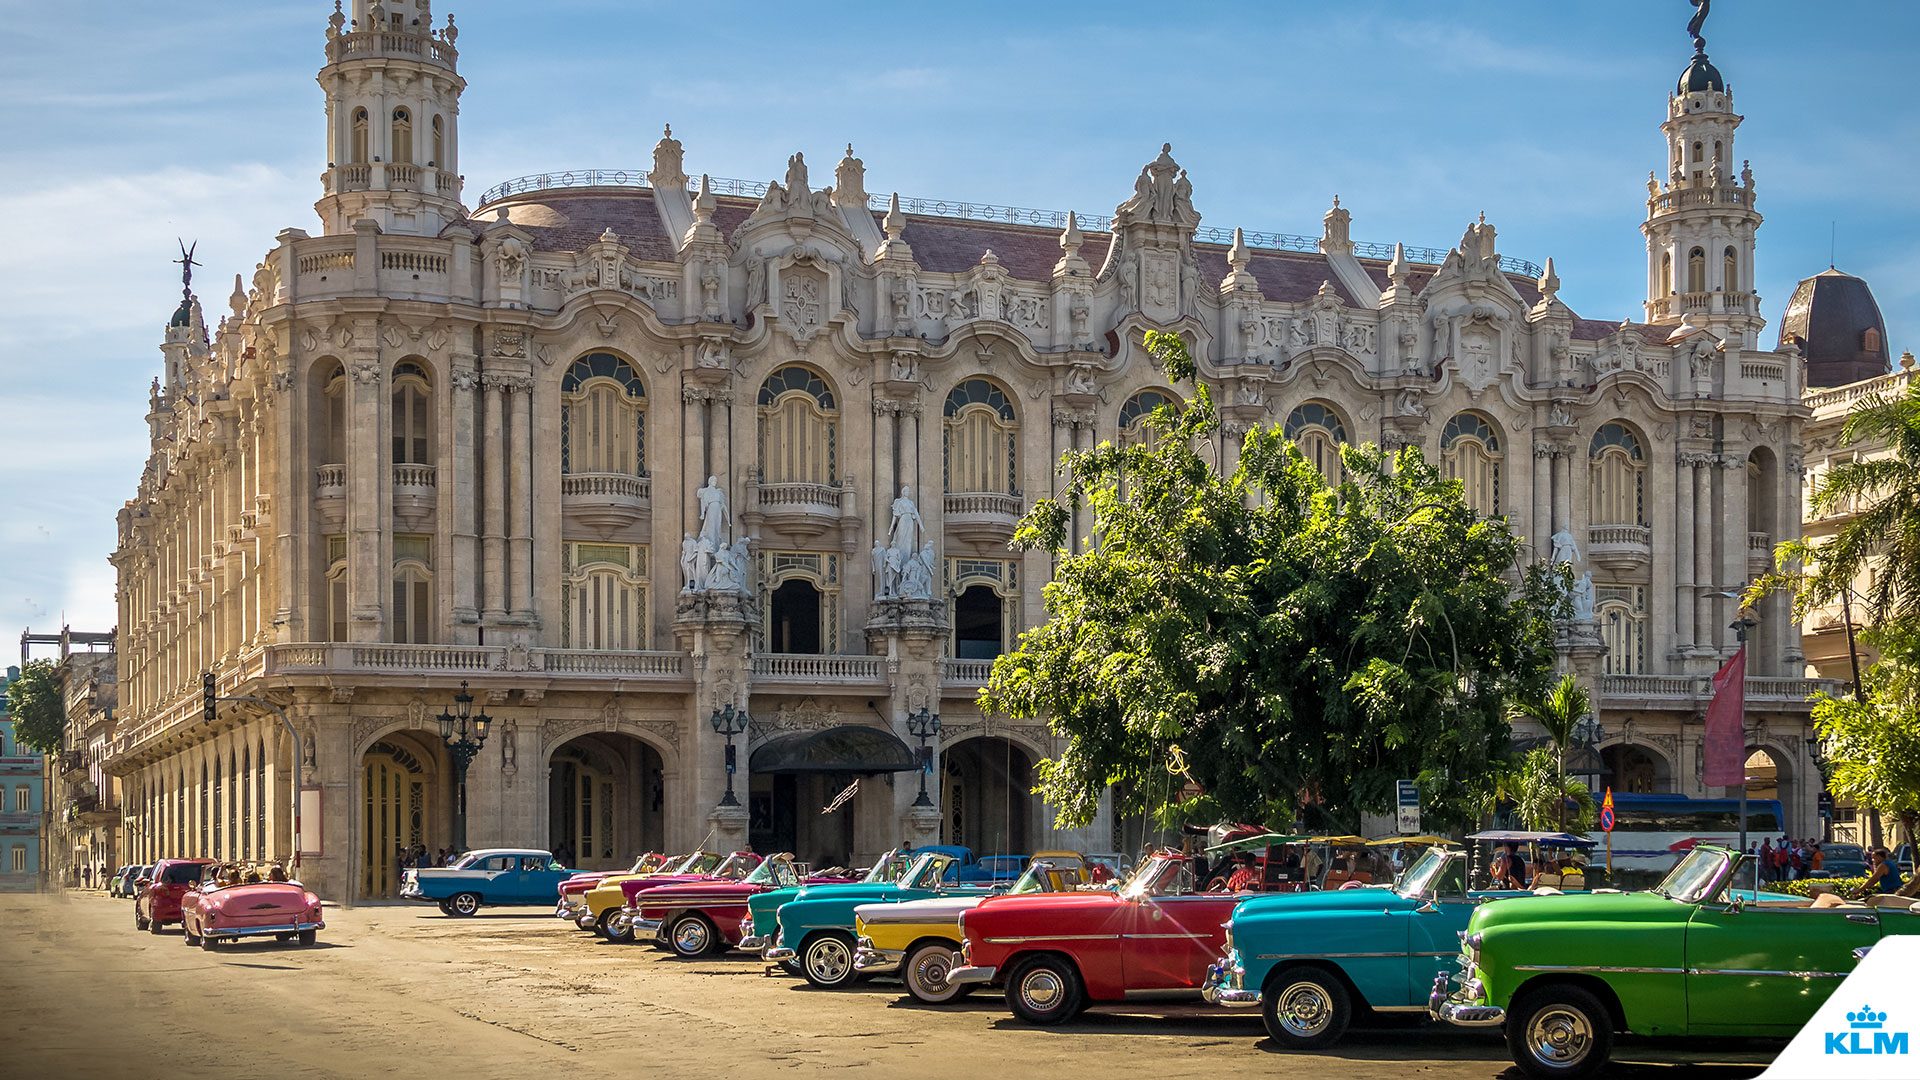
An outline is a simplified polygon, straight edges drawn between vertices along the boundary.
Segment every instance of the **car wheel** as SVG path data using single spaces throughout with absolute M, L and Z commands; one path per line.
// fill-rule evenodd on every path
M 148 920 L 147 928 L 151 934 L 159 935 L 163 932 L 164 924 L 156 920 Z
M 1352 1011 L 1350 996 L 1341 980 L 1322 970 L 1309 967 L 1296 967 L 1282 971 L 1269 982 L 1269 989 L 1263 994 L 1262 1015 L 1267 1033 L 1277 1043 L 1288 1050 L 1310 1050 L 1330 1046 L 1339 1039 L 1351 1021 Z
M 149 922 L 145 917 L 141 915 L 137 907 L 134 914 L 134 924 L 136 931 L 146 931 L 149 927 Z
M 1609 1061 L 1613 1030 L 1611 1014 L 1594 994 L 1574 986 L 1551 986 L 1528 994 L 1511 1008 L 1504 1024 L 1508 1047 L 1514 1061 L 1529 1075 L 1546 1080 L 1562 1080 L 1591 1076 Z
M 209 936 L 199 936 L 195 940 L 204 951 L 213 951 L 216 944 L 216 939 Z
M 800 962 L 802 976 L 812 985 L 825 989 L 835 989 L 849 985 L 854 979 L 855 972 L 852 965 L 854 943 L 850 935 L 840 931 L 828 931 L 816 934 L 804 943 L 797 958 Z
M 193 946 L 199 944 L 201 939 L 192 933 L 191 929 L 183 921 L 182 928 L 182 939 L 185 944 L 189 946 Z
M 631 944 L 635 939 L 632 916 L 622 909 L 612 909 L 603 916 L 601 923 L 601 932 L 609 942 L 619 944 Z
M 476 893 L 464 892 L 455 895 L 446 902 L 446 909 L 449 914 L 458 917 L 470 917 L 476 914 L 481 906 L 480 898 Z
M 306 930 L 298 932 L 298 939 L 301 946 L 310 946 L 315 944 L 317 940 L 317 931 L 313 930 Z
M 718 936 L 711 922 L 701 914 L 687 914 L 681 916 L 671 924 L 667 940 L 673 952 L 683 958 L 697 958 L 715 950 Z
M 918 1001 L 929 1004 L 944 1004 L 965 997 L 973 988 L 973 984 L 958 984 L 950 981 L 949 977 L 958 960 L 958 950 L 946 943 L 930 942 L 916 947 L 906 955 L 901 968 L 901 978 L 910 995 Z
M 1018 968 L 1007 980 L 1006 995 L 1012 1011 L 1020 1020 L 1039 1025 L 1051 1025 L 1065 1022 L 1079 1013 L 1085 1006 L 1084 986 L 1075 966 L 1062 957 L 1044 956 L 1030 961 Z

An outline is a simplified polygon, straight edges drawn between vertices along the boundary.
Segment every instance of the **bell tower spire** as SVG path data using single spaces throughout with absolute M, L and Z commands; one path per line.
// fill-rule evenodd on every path
M 324 193 L 316 205 L 327 234 L 349 232 L 355 220 L 370 219 L 387 232 L 428 235 L 465 216 L 458 165 L 458 108 L 465 81 L 457 74 L 457 28 L 451 15 L 439 30 L 432 25 L 431 0 L 351 0 L 345 7 L 335 0 L 326 33 L 326 62 L 317 76 L 326 97 L 328 135 Z
M 1691 0 L 1696 10 L 1687 26 L 1695 51 L 1668 100 L 1668 117 L 1661 127 L 1667 142 L 1665 178 L 1655 171 L 1647 178 L 1647 216 L 1642 228 L 1648 247 L 1647 320 L 1653 323 L 1686 321 L 1724 335 L 1738 329 L 1752 342 L 1762 322 L 1753 286 L 1755 234 L 1763 219 L 1755 207 L 1751 168 L 1735 156 L 1734 136 L 1744 118 L 1734 112 L 1733 94 L 1721 73 L 1708 59 L 1703 29 L 1711 0 Z

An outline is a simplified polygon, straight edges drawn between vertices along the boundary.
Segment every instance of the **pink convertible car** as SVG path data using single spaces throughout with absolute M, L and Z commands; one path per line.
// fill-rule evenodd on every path
M 206 880 L 191 888 L 180 901 L 181 920 L 186 943 L 212 949 L 217 941 L 248 936 L 272 936 L 283 942 L 296 939 L 303 945 L 312 945 L 323 924 L 320 898 L 297 882 L 277 881 L 223 885 Z

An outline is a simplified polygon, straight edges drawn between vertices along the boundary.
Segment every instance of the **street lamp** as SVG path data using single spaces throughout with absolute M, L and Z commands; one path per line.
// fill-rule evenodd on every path
M 941 726 L 940 717 L 923 706 L 917 712 L 909 714 L 906 721 L 909 732 L 920 741 L 919 792 L 913 804 L 914 808 L 934 806 L 927 789 L 927 776 L 931 768 L 931 755 L 927 744 L 930 739 L 938 737 Z
M 719 806 L 736 807 L 740 805 L 735 793 L 733 780 L 737 766 L 736 749 L 732 738 L 748 729 L 751 716 L 745 711 L 728 702 L 724 707 L 714 709 L 710 719 L 713 730 L 725 738 L 725 765 L 727 784 L 725 793 Z
M 485 743 L 493 719 L 484 713 L 473 713 L 474 696 L 468 691 L 469 683 L 463 680 L 454 698 L 451 712 L 443 711 L 437 718 L 443 740 L 452 752 L 456 774 L 456 800 L 454 824 L 454 845 L 456 852 L 464 853 L 467 847 L 466 826 L 466 779 L 470 763 Z

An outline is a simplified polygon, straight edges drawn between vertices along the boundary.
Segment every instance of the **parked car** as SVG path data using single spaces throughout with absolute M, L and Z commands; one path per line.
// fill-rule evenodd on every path
M 1813 900 L 1732 891 L 1750 857 L 1725 848 L 1701 845 L 1686 854 L 1652 892 L 1515 898 L 1476 909 L 1462 937 L 1458 974 L 1436 978 L 1429 1004 L 1431 1015 L 1462 1027 L 1503 1028 L 1512 1059 L 1529 1075 L 1541 1078 L 1585 1077 L 1607 1065 L 1616 1033 L 1653 1037 L 1715 1036 L 1788 1039 L 1799 1030 L 1852 970 L 1860 955 L 1886 935 L 1920 935 L 1920 913 L 1911 899 L 1878 895 L 1869 903 L 1849 903 L 1832 896 Z
M 960 915 L 985 899 L 980 895 L 947 896 L 889 904 L 883 902 L 856 906 L 854 969 L 860 975 L 898 975 L 911 996 L 926 1004 L 943 1004 L 963 997 L 975 987 L 950 983 L 947 974 L 960 963 Z M 1049 892 L 1067 892 L 1091 887 L 1096 874 L 1092 858 L 1072 851 L 1038 852 L 1006 895 L 1028 895 Z M 1111 866 L 1101 865 L 1110 874 Z
M 166 859 L 153 864 L 150 875 L 136 879 L 134 918 L 135 928 L 159 934 L 166 924 L 179 922 L 181 917 L 181 900 L 189 889 L 200 880 L 213 859 Z
M 1194 861 L 1177 850 L 1162 850 L 1143 862 L 1120 890 L 989 898 L 961 915 L 963 965 L 948 974 L 950 983 L 1004 987 L 1010 1008 L 1019 1019 L 1038 1024 L 1059 1024 L 1079 1014 L 1089 1003 L 1118 1001 L 1133 991 L 1191 991 L 1197 999 L 1209 968 L 1223 949 L 1223 924 L 1248 893 L 1198 892 Z M 1356 890 L 1378 902 L 1378 892 Z
M 751 929 L 747 908 L 749 898 L 762 892 L 801 885 L 805 871 L 788 852 L 768 857 L 745 878 L 737 881 L 724 879 L 666 885 L 640 891 L 625 909 L 635 937 L 651 936 L 681 957 L 691 958 L 736 947 Z M 804 877 L 807 883 L 845 882 L 851 879 L 836 876 Z
M 587 913 L 593 917 L 597 932 L 612 943 L 629 943 L 635 940 L 633 920 L 626 907 L 641 893 L 656 888 L 686 883 L 722 880 L 737 881 L 749 876 L 762 862 L 761 856 L 749 851 L 737 851 L 725 856 L 703 851 L 685 861 L 676 873 L 610 878 L 589 889 L 584 897 Z
M 181 900 L 182 929 L 187 944 L 211 950 L 218 941 L 250 936 L 272 936 L 282 942 L 297 940 L 302 945 L 314 945 L 319 930 L 324 928 L 321 899 L 298 882 L 276 881 L 221 885 L 204 879 L 189 889 Z
M 1827 843 L 1821 845 L 1822 868 L 1818 876 L 1838 878 L 1864 877 L 1868 870 L 1868 862 L 1865 850 L 1860 845 L 1844 843 Z
M 860 974 L 853 968 L 855 908 L 863 903 L 897 903 L 944 895 L 983 897 L 996 886 L 980 875 L 965 881 L 966 872 L 976 865 L 967 849 L 944 847 L 917 848 L 915 862 L 896 883 L 871 886 L 855 885 L 809 888 L 778 909 L 776 935 L 762 956 L 770 963 L 783 964 L 792 960 L 809 983 L 824 989 L 848 985 Z
M 613 877 L 633 876 L 669 872 L 687 859 L 685 855 L 671 856 L 654 853 L 647 853 L 638 857 L 633 865 L 625 871 L 576 872 L 560 883 L 557 889 L 557 902 L 555 916 L 573 922 L 582 930 L 594 930 L 593 920 L 586 916 L 585 893 L 599 883 Z
M 134 893 L 134 884 L 147 868 L 143 866 L 129 865 L 120 867 L 110 879 L 106 892 L 110 897 L 131 898 Z
M 777 912 L 780 907 L 797 898 L 804 890 L 813 895 L 838 893 L 845 890 L 862 889 L 872 890 L 896 882 L 914 863 L 914 853 L 909 849 L 895 849 L 882 854 L 856 881 L 818 885 L 806 884 L 761 892 L 748 900 L 748 932 L 739 944 L 742 949 L 763 954 L 778 931 Z M 784 966 L 798 975 L 798 964 L 788 960 Z
M 404 899 L 437 904 L 445 915 L 467 917 L 475 914 L 484 906 L 517 906 L 546 904 L 556 893 L 557 885 L 573 873 L 553 859 L 549 852 L 533 849 L 486 849 L 468 852 L 448 868 L 406 869 L 400 896 Z

